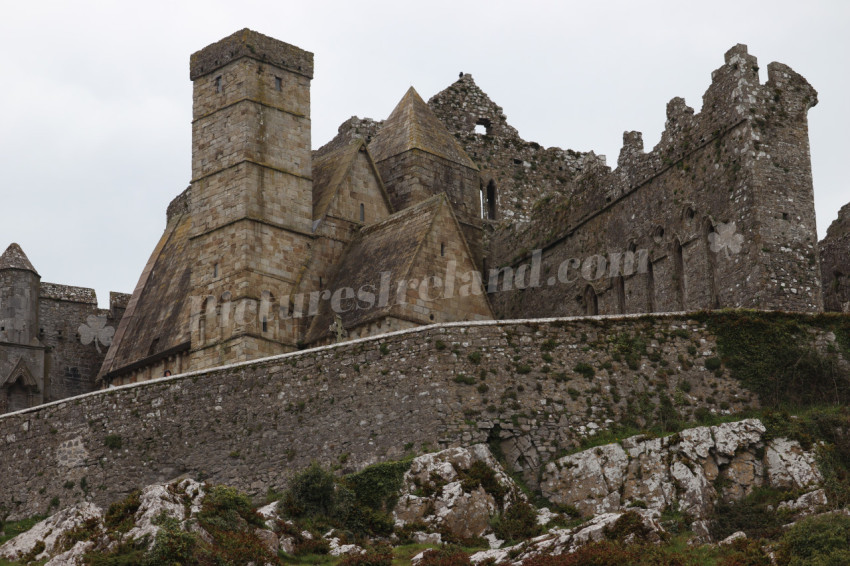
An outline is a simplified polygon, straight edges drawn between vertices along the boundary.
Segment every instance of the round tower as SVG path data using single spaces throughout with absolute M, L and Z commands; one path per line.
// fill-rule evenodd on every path
M 0 342 L 28 345 L 37 344 L 38 322 L 38 301 L 40 285 L 40 277 L 18 244 L 12 243 L 0 257 Z

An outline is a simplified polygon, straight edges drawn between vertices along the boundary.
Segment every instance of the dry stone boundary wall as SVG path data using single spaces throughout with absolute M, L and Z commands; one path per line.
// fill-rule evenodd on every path
M 240 364 L 101 391 L 0 417 L 0 507 L 13 517 L 29 516 L 85 499 L 105 505 L 133 489 L 185 475 L 231 485 L 258 495 L 284 487 L 288 477 L 314 460 L 348 470 L 411 453 L 485 442 L 501 451 L 508 463 L 534 484 L 542 466 L 577 445 L 581 438 L 627 418 L 641 423 L 655 418 L 663 398 L 672 403 L 685 419 L 700 407 L 738 412 L 759 402 L 723 370 L 706 370 L 706 361 L 716 356 L 716 341 L 705 325 L 684 315 L 633 316 L 457 323 L 429 326 Z

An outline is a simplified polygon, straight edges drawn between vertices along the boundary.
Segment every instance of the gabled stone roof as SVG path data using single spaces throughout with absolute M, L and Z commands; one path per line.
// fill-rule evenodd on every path
M 369 146 L 370 151 L 375 161 L 379 162 L 409 150 L 418 149 L 472 169 L 478 170 L 477 166 L 415 90 L 412 86 L 387 119 Z
M 34 268 L 20 246 L 16 243 L 11 243 L 0 258 L 0 270 L 10 269 L 27 270 L 39 275 Z
M 371 286 L 377 296 L 380 288 L 382 273 L 391 273 L 392 279 L 389 299 L 386 305 L 380 305 L 378 298 L 370 309 L 354 308 L 339 314 L 346 329 L 358 327 L 367 322 L 391 315 L 395 302 L 395 285 L 406 277 L 422 242 L 428 233 L 435 218 L 443 206 L 449 207 L 445 194 L 441 193 L 362 229 L 347 250 L 329 287 L 331 291 L 344 288 L 359 289 Z M 335 317 L 329 301 L 324 301 L 321 309 L 312 323 L 306 339 L 307 344 L 317 341 L 327 335 Z
M 182 347 L 187 349 L 191 337 L 190 314 L 190 277 L 193 258 L 189 238 L 192 222 L 188 211 L 170 217 L 164 233 L 146 265 L 129 302 L 114 337 L 98 376 L 100 380 L 107 374 L 162 352 Z
M 365 146 L 365 141 L 357 138 L 348 145 L 314 156 L 312 167 L 313 191 L 313 218 L 314 222 L 324 217 L 328 210 L 342 183 L 351 169 L 360 151 L 364 152 L 377 180 L 388 209 L 392 211 L 392 206 L 381 181 L 368 150 Z
M 20 377 L 23 383 L 22 384 L 25 388 L 36 390 L 38 389 L 38 384 L 24 359 L 25 358 L 20 358 L 10 373 L 0 381 L 0 387 L 5 387 L 13 385 L 18 379 Z

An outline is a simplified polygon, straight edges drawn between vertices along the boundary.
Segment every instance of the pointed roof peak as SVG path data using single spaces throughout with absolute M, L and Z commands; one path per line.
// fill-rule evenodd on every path
M 2 255 L 0 255 L 0 270 L 11 269 L 28 270 L 38 275 L 38 273 L 32 265 L 20 246 L 16 243 L 11 243 Z
M 378 162 L 413 149 L 418 149 L 472 169 L 478 169 L 457 141 L 411 85 L 368 147 L 374 160 Z

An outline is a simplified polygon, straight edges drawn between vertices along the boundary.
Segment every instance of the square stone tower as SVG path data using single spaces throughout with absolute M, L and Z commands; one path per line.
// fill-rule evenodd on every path
M 310 84 L 313 74 L 313 54 L 250 30 L 244 29 L 191 55 L 190 76 L 194 84 L 192 133 L 191 238 L 193 253 L 190 287 L 193 301 L 200 302 L 200 319 L 193 321 L 190 362 L 192 368 L 210 367 L 295 350 L 297 339 L 294 331 L 266 326 L 261 313 L 292 292 L 310 245 L 312 212 Z

